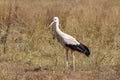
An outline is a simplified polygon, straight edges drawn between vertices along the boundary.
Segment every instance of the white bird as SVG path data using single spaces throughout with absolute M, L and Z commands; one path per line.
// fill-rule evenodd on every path
M 82 53 L 86 55 L 88 58 L 90 54 L 90 53 L 89 49 L 84 45 L 76 40 L 75 38 L 61 31 L 59 27 L 59 18 L 58 17 L 54 17 L 53 20 L 49 26 L 49 28 L 55 23 L 54 29 L 56 37 L 57 37 L 57 39 L 62 45 L 66 50 L 66 66 L 68 70 L 68 51 L 70 48 L 73 58 L 73 70 L 75 70 L 75 57 L 73 51 L 77 51 Z

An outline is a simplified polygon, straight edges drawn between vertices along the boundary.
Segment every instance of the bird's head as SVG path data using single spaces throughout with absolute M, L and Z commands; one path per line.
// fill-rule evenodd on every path
M 53 20 L 49 26 L 49 28 L 55 23 L 57 23 L 58 26 L 59 22 L 59 18 L 58 17 L 54 17 Z
M 54 17 L 53 20 L 54 22 L 58 22 L 59 20 L 59 18 L 58 17 Z

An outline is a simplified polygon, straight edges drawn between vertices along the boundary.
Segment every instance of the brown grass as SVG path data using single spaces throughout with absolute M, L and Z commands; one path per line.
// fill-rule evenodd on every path
M 120 21 L 120 0 L 0 0 L 0 80 L 57 80 L 119 80 L 120 78 Z M 81 54 L 81 55 L 77 52 L 75 52 L 76 60 L 76 72 L 72 71 L 72 57 L 69 53 L 70 62 L 69 66 L 70 64 L 69 70 L 66 70 L 65 61 L 65 51 L 55 38 L 53 30 L 46 30 L 49 24 L 54 16 L 58 16 L 60 19 L 60 28 L 65 32 L 73 36 L 83 43 L 88 46 L 91 52 L 91 56 L 88 58 Z M 6 40 L 6 54 L 3 54 L 3 50 L 4 38 L 8 24 L 9 10 L 9 4 L 13 5 L 11 8 L 10 27 L 8 32 L 8 36 Z

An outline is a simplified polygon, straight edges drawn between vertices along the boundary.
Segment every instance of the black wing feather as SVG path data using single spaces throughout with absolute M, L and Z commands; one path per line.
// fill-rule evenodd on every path
M 89 57 L 90 53 L 89 49 L 84 45 L 80 43 L 79 45 L 66 44 L 65 43 L 66 47 L 68 47 L 73 50 L 83 53 L 88 57 Z

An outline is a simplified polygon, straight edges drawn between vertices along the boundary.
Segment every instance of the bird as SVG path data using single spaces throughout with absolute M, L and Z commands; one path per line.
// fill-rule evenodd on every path
M 75 58 L 74 51 L 78 51 L 77 52 L 85 54 L 88 58 L 90 54 L 89 48 L 88 50 L 88 46 L 87 48 L 85 45 L 78 41 L 73 37 L 72 36 L 65 33 L 60 30 L 59 25 L 59 18 L 57 17 L 53 17 L 53 20 L 48 27 L 49 28 L 51 28 L 54 23 L 54 29 L 55 35 L 59 43 L 61 43 L 61 45 L 65 48 L 66 52 L 66 66 L 68 70 L 68 51 L 71 50 L 72 58 L 73 62 L 72 60 L 72 65 L 74 72 L 75 70 Z

